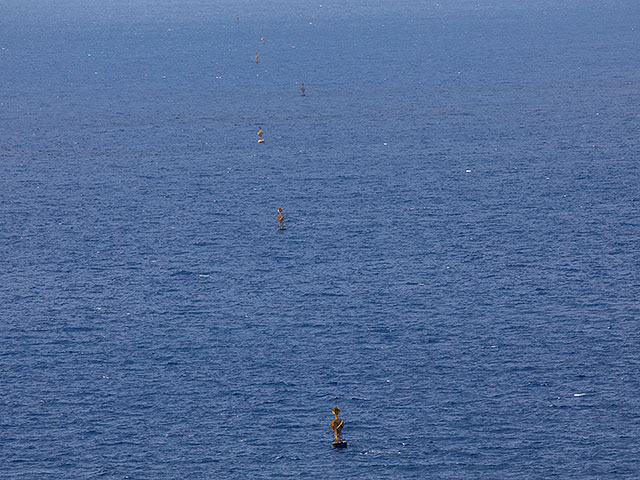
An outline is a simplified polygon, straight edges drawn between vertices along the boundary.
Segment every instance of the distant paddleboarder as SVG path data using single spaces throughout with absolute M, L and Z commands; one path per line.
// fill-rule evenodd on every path
M 265 44 L 265 36 L 263 36 L 265 35 L 261 36 L 261 40 L 262 44 Z
M 277 220 L 279 225 L 279 229 L 282 230 L 284 230 L 284 221 L 285 217 L 282 212 L 283 211 L 282 208 L 278 208 L 277 211 L 278 211 Z
M 342 434 L 342 430 L 345 424 L 345 422 L 341 419 L 338 416 L 340 412 L 340 408 L 338 406 L 331 410 L 335 417 L 335 419 L 331 421 L 330 426 L 334 433 L 335 440 L 332 444 L 332 448 L 347 448 L 347 442 L 343 439 Z
M 263 137 L 264 135 L 264 131 L 262 130 L 262 126 L 259 126 L 259 130 L 257 133 L 258 137 L 259 135 L 258 143 L 264 143 L 264 141 L 265 141 Z
M 259 59 L 257 51 L 254 56 L 254 63 L 257 64 L 259 63 Z
M 301 85 L 301 94 L 302 96 L 306 96 L 306 89 L 304 85 L 304 82 L 302 82 Z

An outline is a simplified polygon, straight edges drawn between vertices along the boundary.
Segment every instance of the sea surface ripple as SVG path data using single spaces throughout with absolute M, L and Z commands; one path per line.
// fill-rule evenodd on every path
M 640 479 L 640 182 L 638 173 L 640 118 L 640 8 L 635 1 L 535 2 L 408 2 L 296 4 L 290 0 L 268 1 L 260 8 L 245 0 L 231 7 L 203 1 L 78 2 L 63 0 L 55 5 L 10 0 L 0 21 L 0 273 L 0 479 L 320 479 Z M 349 449 L 331 451 L 330 410 L 341 407 Z M 277 231 L 276 208 L 284 208 L 286 231 Z M 267 142 L 256 144 L 259 124 Z

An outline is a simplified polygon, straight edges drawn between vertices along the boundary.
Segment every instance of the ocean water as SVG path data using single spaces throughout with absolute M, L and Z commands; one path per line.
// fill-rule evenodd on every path
M 640 479 L 640 177 L 640 3 L 625 1 L 516 1 L 294 2 L 289 0 L 219 4 L 203 0 L 126 2 L 6 0 L 0 8 L 0 474 L 2 479 L 613 479 Z M 332 451 L 331 408 L 341 407 L 347 450 Z M 286 231 L 277 230 L 276 208 L 284 208 Z M 259 124 L 265 132 L 265 144 L 256 143 Z

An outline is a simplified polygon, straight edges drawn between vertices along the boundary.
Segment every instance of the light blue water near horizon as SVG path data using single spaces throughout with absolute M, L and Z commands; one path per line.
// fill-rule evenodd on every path
M 199 1 L 27 2 L 7 1 L 0 8 L 0 272 L 0 479 L 106 478 L 112 479 L 239 478 L 634 479 L 640 475 L 639 339 L 640 254 L 639 203 L 640 5 L 621 1 L 551 2 L 465 1 L 295 4 L 284 0 L 228 5 Z M 341 407 L 349 449 L 331 451 L 330 409 Z M 277 231 L 277 207 L 284 208 L 287 230 Z M 256 144 L 258 124 L 265 130 L 266 144 Z

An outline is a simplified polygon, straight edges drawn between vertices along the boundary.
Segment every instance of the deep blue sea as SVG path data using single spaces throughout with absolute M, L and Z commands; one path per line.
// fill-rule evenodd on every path
M 0 479 L 416 479 L 487 480 L 560 479 L 640 479 L 640 2 L 617 0 L 484 0 L 328 1 L 96 0 L 3 0 L 0 11 Z M 331 408 L 341 407 L 347 450 L 331 450 Z M 284 208 L 286 230 L 278 231 L 277 208 Z M 259 125 L 265 132 L 265 143 L 257 144 Z

